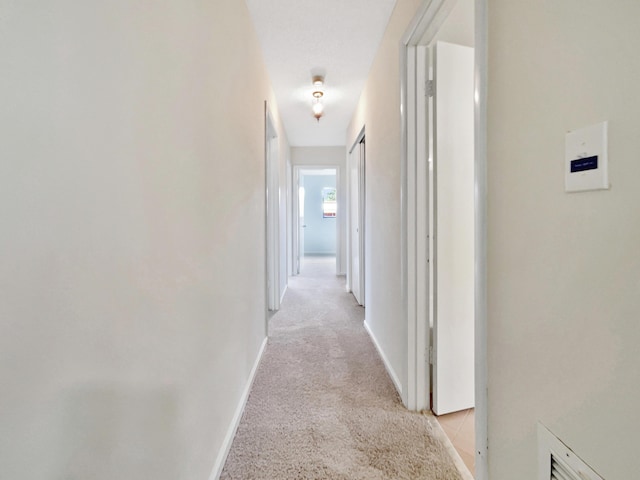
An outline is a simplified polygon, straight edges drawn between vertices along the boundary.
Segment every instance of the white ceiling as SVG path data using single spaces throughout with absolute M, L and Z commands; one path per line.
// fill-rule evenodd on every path
M 396 0 L 245 0 L 253 19 L 277 102 L 291 146 L 336 146 L 345 144 L 346 131 Z M 324 94 L 324 116 L 317 122 L 311 111 L 313 89 L 311 79 L 313 69 L 320 69 L 326 72 Z

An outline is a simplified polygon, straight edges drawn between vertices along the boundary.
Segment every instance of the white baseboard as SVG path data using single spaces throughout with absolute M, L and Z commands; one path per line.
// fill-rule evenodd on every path
M 375 336 L 366 321 L 364 321 L 364 326 L 377 350 L 379 355 L 382 360 L 386 370 L 395 386 L 396 389 L 399 395 L 402 397 L 402 385 L 399 380 L 398 377 L 381 347 Z
M 257 370 L 262 358 L 268 339 L 266 336 L 261 346 L 255 362 L 231 423 L 218 454 L 214 466 L 210 475 L 209 480 L 218 480 L 221 474 L 242 416 Z
M 288 285 L 285 285 L 285 287 L 280 298 L 280 303 L 282 303 L 285 295 L 287 291 L 288 287 Z

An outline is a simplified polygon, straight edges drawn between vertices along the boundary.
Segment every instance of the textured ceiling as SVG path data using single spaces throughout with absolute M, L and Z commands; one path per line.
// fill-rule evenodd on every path
M 263 52 L 264 58 L 290 144 L 294 146 L 331 146 L 344 145 L 347 128 L 396 0 L 246 0 Z M 311 112 L 312 94 L 311 71 L 318 68 L 325 72 L 324 115 L 318 123 Z

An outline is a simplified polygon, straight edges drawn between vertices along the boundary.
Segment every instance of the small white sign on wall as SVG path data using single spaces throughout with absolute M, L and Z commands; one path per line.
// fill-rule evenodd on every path
M 607 121 L 587 127 L 567 132 L 566 137 L 565 168 L 565 192 L 575 192 L 605 189 L 609 189 L 607 147 L 607 134 L 608 124 Z

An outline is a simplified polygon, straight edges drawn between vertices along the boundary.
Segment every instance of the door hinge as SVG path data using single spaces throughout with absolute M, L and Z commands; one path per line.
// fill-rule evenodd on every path
M 426 83 L 425 88 L 425 92 L 426 96 L 430 98 L 435 96 L 435 85 L 433 80 L 428 80 Z
M 429 346 L 428 349 L 428 356 L 429 364 L 432 365 L 433 365 L 433 346 Z

